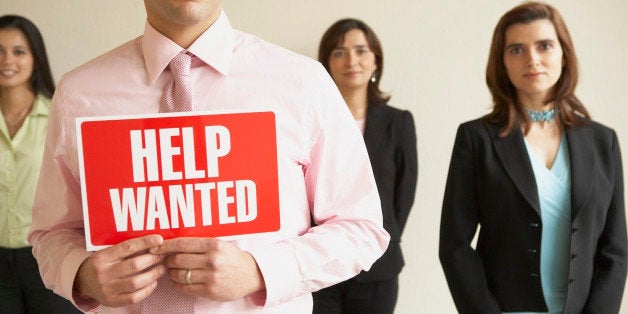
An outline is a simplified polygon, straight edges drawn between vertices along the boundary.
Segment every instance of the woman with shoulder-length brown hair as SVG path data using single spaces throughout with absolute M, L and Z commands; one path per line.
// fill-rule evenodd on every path
M 560 13 L 550 5 L 536 2 L 527 2 L 512 9 L 502 16 L 494 30 L 485 79 L 493 98 L 493 111 L 486 116 L 460 125 L 454 145 L 442 209 L 439 255 L 452 296 L 460 313 L 619 313 L 626 276 L 627 247 L 621 154 L 616 134 L 613 130 L 591 120 L 587 110 L 574 94 L 578 78 L 578 65 L 573 43 Z M 475 248 L 470 245 L 478 226 L 481 226 Z
M 530 9 L 513 10 L 503 16 L 496 27 L 493 35 L 486 72 L 486 82 L 493 97 L 494 107 L 492 113 L 487 116 L 487 120 L 494 123 L 503 124 L 502 135 L 508 134 L 521 123 L 526 134 L 530 127 L 530 120 L 524 110 L 522 104 L 518 101 L 516 89 L 510 80 L 504 62 L 504 55 L 506 48 L 504 43 L 506 30 L 510 25 L 542 18 L 547 19 L 554 27 L 558 41 L 561 47 L 563 56 L 563 70 L 558 80 L 552 88 L 550 96 L 544 100 L 545 104 L 554 103 L 559 112 L 564 113 L 557 117 L 564 126 L 580 125 L 590 118 L 588 111 L 574 94 L 579 75 L 578 62 L 573 43 L 566 25 L 560 13 L 553 7 L 539 3 L 531 3 L 526 5 Z
M 415 128 L 411 113 L 388 105 L 389 97 L 378 88 L 383 71 L 383 50 L 380 42 L 373 30 L 362 21 L 350 18 L 340 20 L 331 25 L 324 34 L 319 44 L 319 60 L 331 75 L 363 135 L 371 163 L 381 202 L 384 227 L 391 237 L 387 251 L 376 261 L 368 272 L 363 272 L 353 278 L 314 293 L 314 313 L 393 313 L 396 304 L 398 292 L 398 276 L 404 264 L 400 246 L 400 239 L 414 200 L 418 168 Z

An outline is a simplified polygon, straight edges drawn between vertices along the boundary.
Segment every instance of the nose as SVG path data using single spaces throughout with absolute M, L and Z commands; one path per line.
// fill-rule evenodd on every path
M 358 57 L 356 53 L 352 51 L 348 53 L 348 65 L 352 66 L 358 63 Z
M 540 56 L 535 50 L 531 49 L 532 50 L 529 50 L 526 57 L 527 57 L 527 66 L 531 68 L 536 66 L 538 65 L 540 60 Z
M 0 62 L 3 63 L 9 63 L 13 58 L 11 53 L 7 53 L 3 51 L 0 51 Z

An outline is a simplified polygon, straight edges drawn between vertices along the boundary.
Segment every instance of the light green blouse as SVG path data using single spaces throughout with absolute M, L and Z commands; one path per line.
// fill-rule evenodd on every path
M 35 100 L 32 110 L 26 117 L 21 127 L 11 140 L 4 118 L 0 117 L 0 247 L 9 248 L 20 248 L 29 246 L 26 236 L 31 224 L 31 213 L 34 196 L 43 154 L 50 103 L 50 99 L 38 94 Z

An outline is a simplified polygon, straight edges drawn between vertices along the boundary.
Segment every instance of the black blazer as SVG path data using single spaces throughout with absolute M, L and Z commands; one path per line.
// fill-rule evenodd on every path
M 442 209 L 440 237 L 440 258 L 452 296 L 460 313 L 500 313 L 504 311 L 547 311 L 542 291 L 540 273 L 541 220 L 538 194 L 531 163 L 525 147 L 522 130 L 518 129 L 506 137 L 500 138 L 498 126 L 475 120 L 461 125 L 458 130 L 453 150 Z M 572 226 L 568 289 L 564 313 L 619 313 L 626 276 L 626 248 L 627 244 L 621 155 L 615 131 L 594 122 L 566 131 L 571 163 L 571 207 Z M 479 224 L 481 226 L 476 249 L 469 246 Z
M 400 247 L 400 239 L 414 200 L 418 171 L 415 126 L 411 112 L 398 109 L 385 105 L 369 105 L 367 109 L 364 138 L 380 197 L 383 216 L 383 225 L 391 237 L 388 248 L 381 258 L 376 261 L 368 272 L 363 272 L 354 278 L 361 282 L 370 282 L 391 279 L 398 275 L 404 265 L 404 262 Z

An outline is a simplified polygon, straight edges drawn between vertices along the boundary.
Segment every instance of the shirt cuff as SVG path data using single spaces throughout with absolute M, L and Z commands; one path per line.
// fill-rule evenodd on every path
M 301 288 L 300 284 L 301 280 L 301 275 L 298 269 L 296 260 L 290 247 L 285 243 L 278 243 L 270 246 L 258 247 L 253 249 L 247 250 L 254 258 L 259 268 L 264 280 L 265 286 L 265 291 L 255 293 L 248 296 L 249 301 L 258 306 L 273 306 L 287 301 L 304 293 Z
M 78 309 L 79 308 L 82 312 L 96 312 L 100 310 L 102 306 L 98 301 L 88 296 L 86 296 L 77 291 L 73 291 L 72 297 L 72 301 Z
M 88 296 L 82 294 L 74 289 L 74 281 L 78 273 L 78 270 L 82 264 L 91 254 L 91 252 L 87 252 L 83 250 L 76 250 L 65 259 L 61 268 L 62 278 L 62 285 L 65 291 L 71 291 L 71 294 L 67 294 L 74 305 L 82 311 L 87 312 L 94 312 L 100 309 L 102 306 L 98 301 Z

